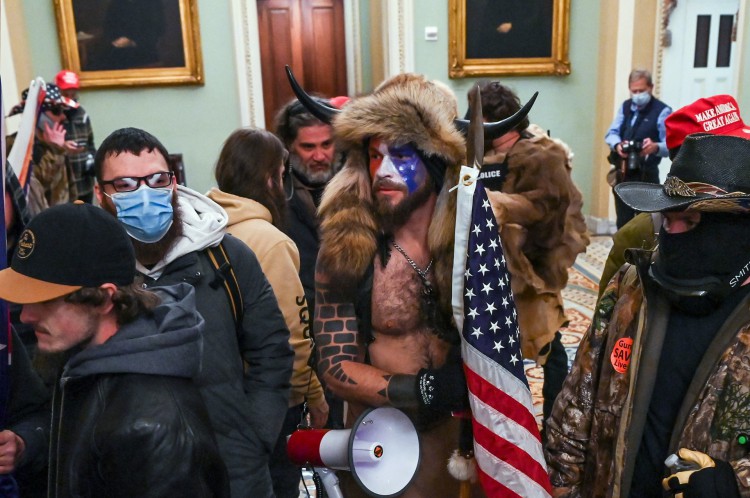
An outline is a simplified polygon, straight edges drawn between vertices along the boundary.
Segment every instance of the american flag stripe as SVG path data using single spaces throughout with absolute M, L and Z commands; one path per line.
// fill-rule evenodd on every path
M 536 420 L 531 412 L 531 408 L 522 402 L 523 396 L 513 392 L 512 386 L 507 386 L 499 382 L 493 382 L 494 372 L 486 374 L 480 366 L 478 373 L 473 370 L 476 364 L 464 356 L 467 366 L 466 373 L 468 389 L 494 410 L 503 414 L 525 429 L 530 434 L 535 434 L 536 440 L 541 441 Z M 505 374 L 504 379 L 510 378 Z
M 475 419 L 473 425 L 475 442 L 480 446 L 500 460 L 506 463 L 515 470 L 520 471 L 527 476 L 533 481 L 543 482 L 544 478 L 548 479 L 546 471 L 546 464 L 541 464 L 521 447 L 498 435 L 488 428 L 481 424 Z
M 547 498 L 552 494 L 542 450 L 520 346 L 520 333 L 510 279 L 494 214 L 476 169 L 462 167 L 457 203 L 452 302 L 456 321 L 462 333 L 462 353 L 470 396 L 475 454 L 482 487 L 488 496 L 536 498 Z
M 504 442 L 515 445 L 519 451 L 523 452 L 526 457 L 535 461 L 538 466 L 542 467 L 546 465 L 542 452 L 537 450 L 539 442 L 535 435 L 527 431 L 525 427 L 520 426 L 501 412 L 495 411 L 489 406 L 474 398 L 472 402 L 474 413 L 474 422 L 488 429 L 490 433 L 475 433 L 475 441 L 487 448 L 495 447 L 499 444 L 489 436 L 495 437 Z M 504 453 L 499 456 L 506 460 Z
M 481 447 L 476 447 L 475 452 L 476 459 L 484 463 L 479 469 L 478 476 L 483 489 L 488 497 L 499 498 L 527 498 L 532 497 L 549 498 L 552 494 L 537 482 L 531 479 L 494 455 Z M 509 477 L 499 483 L 493 476 L 504 475 Z

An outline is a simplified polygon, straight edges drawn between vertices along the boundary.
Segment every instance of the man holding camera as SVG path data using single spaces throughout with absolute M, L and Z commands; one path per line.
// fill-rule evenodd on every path
M 653 84 L 650 71 L 635 68 L 629 75 L 629 89 L 631 97 L 623 103 L 608 130 L 605 139 L 611 150 L 608 160 L 615 168 L 616 177 L 615 184 L 627 181 L 639 181 L 651 183 L 659 183 L 658 165 L 663 157 L 667 156 L 665 119 L 673 111 L 668 105 L 652 96 Z M 616 221 L 618 230 L 634 216 L 635 212 L 615 196 Z

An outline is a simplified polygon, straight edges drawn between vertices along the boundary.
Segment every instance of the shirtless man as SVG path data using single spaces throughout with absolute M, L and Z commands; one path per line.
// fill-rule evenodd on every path
M 464 154 L 464 140 L 454 126 L 455 105 L 438 86 L 415 74 L 401 74 L 381 84 L 372 94 L 350 101 L 336 118 L 333 131 L 347 153 L 346 164 L 327 186 L 320 206 L 321 244 L 316 271 L 316 303 L 314 329 L 319 357 L 318 373 L 332 392 L 348 402 L 348 427 L 367 407 L 394 406 L 403 410 L 414 422 L 420 434 L 420 467 L 403 497 L 458 496 L 459 484 L 446 470 L 446 462 L 458 444 L 459 421 L 449 414 L 467 405 L 466 387 L 459 350 L 459 336 L 451 319 L 450 295 L 456 196 L 448 191 L 458 180 L 458 169 Z M 346 497 L 365 495 L 349 481 L 347 473 L 340 476 Z

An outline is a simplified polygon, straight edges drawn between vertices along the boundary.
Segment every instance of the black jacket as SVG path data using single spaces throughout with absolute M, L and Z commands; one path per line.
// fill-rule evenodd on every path
M 7 426 L 0 428 L 11 430 L 25 441 L 25 449 L 14 474 L 24 498 L 28 498 L 46 496 L 46 477 L 49 439 L 50 415 L 50 394 L 41 379 L 33 369 L 25 348 L 15 331 L 12 330 L 13 351 L 10 369 L 10 391 L 7 409 Z
M 288 204 L 286 234 L 295 242 L 300 254 L 300 279 L 303 285 L 306 299 L 312 317 L 315 307 L 315 267 L 320 243 L 318 222 L 316 212 L 316 205 L 313 199 L 313 194 L 318 196 L 322 195 L 323 188 L 312 189 L 304 185 L 293 172 L 292 176 L 294 188 L 294 193 Z
M 229 483 L 226 468 L 220 457 L 203 400 L 191 379 L 200 369 L 201 337 L 204 321 L 196 312 L 194 292 L 187 284 L 160 290 L 165 302 L 156 308 L 153 318 L 142 317 L 123 327 L 105 343 L 87 348 L 73 355 L 66 365 L 54 392 L 49 482 L 50 497 L 60 497 L 228 497 Z
M 238 330 L 224 285 L 213 285 L 217 276 L 205 250 L 190 252 L 168 263 L 157 280 L 146 278 L 145 285 L 172 285 L 184 281 L 195 288 L 197 310 L 206 320 L 203 348 L 203 369 L 195 380 L 206 403 L 220 449 L 230 475 L 233 498 L 273 497 L 268 460 L 279 434 L 287 409 L 293 360 L 293 353 L 289 344 L 289 333 L 274 294 L 253 252 L 241 240 L 226 234 L 221 241 L 238 280 L 244 306 L 244 317 Z

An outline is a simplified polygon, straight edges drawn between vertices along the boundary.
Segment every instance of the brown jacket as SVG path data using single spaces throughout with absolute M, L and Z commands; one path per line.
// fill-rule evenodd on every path
M 568 321 L 564 313 L 561 291 L 567 283 L 568 271 L 579 253 L 584 252 L 589 241 L 582 212 L 582 196 L 572 181 L 569 155 L 561 144 L 543 135 L 534 135 L 517 141 L 508 153 L 490 154 L 484 160 L 485 164 L 503 162 L 507 157 L 508 173 L 501 192 L 488 191 L 488 195 L 501 228 L 500 234 L 512 278 L 512 288 L 518 312 L 524 358 L 535 359 L 543 346 L 552 340 L 556 331 Z
M 634 464 L 643 429 L 669 312 L 667 301 L 657 293 L 653 283 L 640 279 L 639 268 L 646 268 L 652 255 L 647 251 L 632 251 L 634 265 L 626 265 L 614 276 L 599 302 L 591 326 L 581 342 L 573 367 L 556 402 L 547 426 L 548 443 L 545 451 L 553 486 L 571 488 L 566 497 L 626 497 L 634 474 Z M 683 447 L 703 452 L 714 458 L 729 462 L 735 472 L 741 497 L 750 498 L 750 461 L 747 450 L 736 441 L 737 433 L 747 432 L 750 421 L 750 311 L 747 297 L 727 319 L 705 354 L 684 400 L 673 431 L 670 453 Z M 622 344 L 621 339 L 633 339 L 629 364 L 617 371 L 613 352 Z

